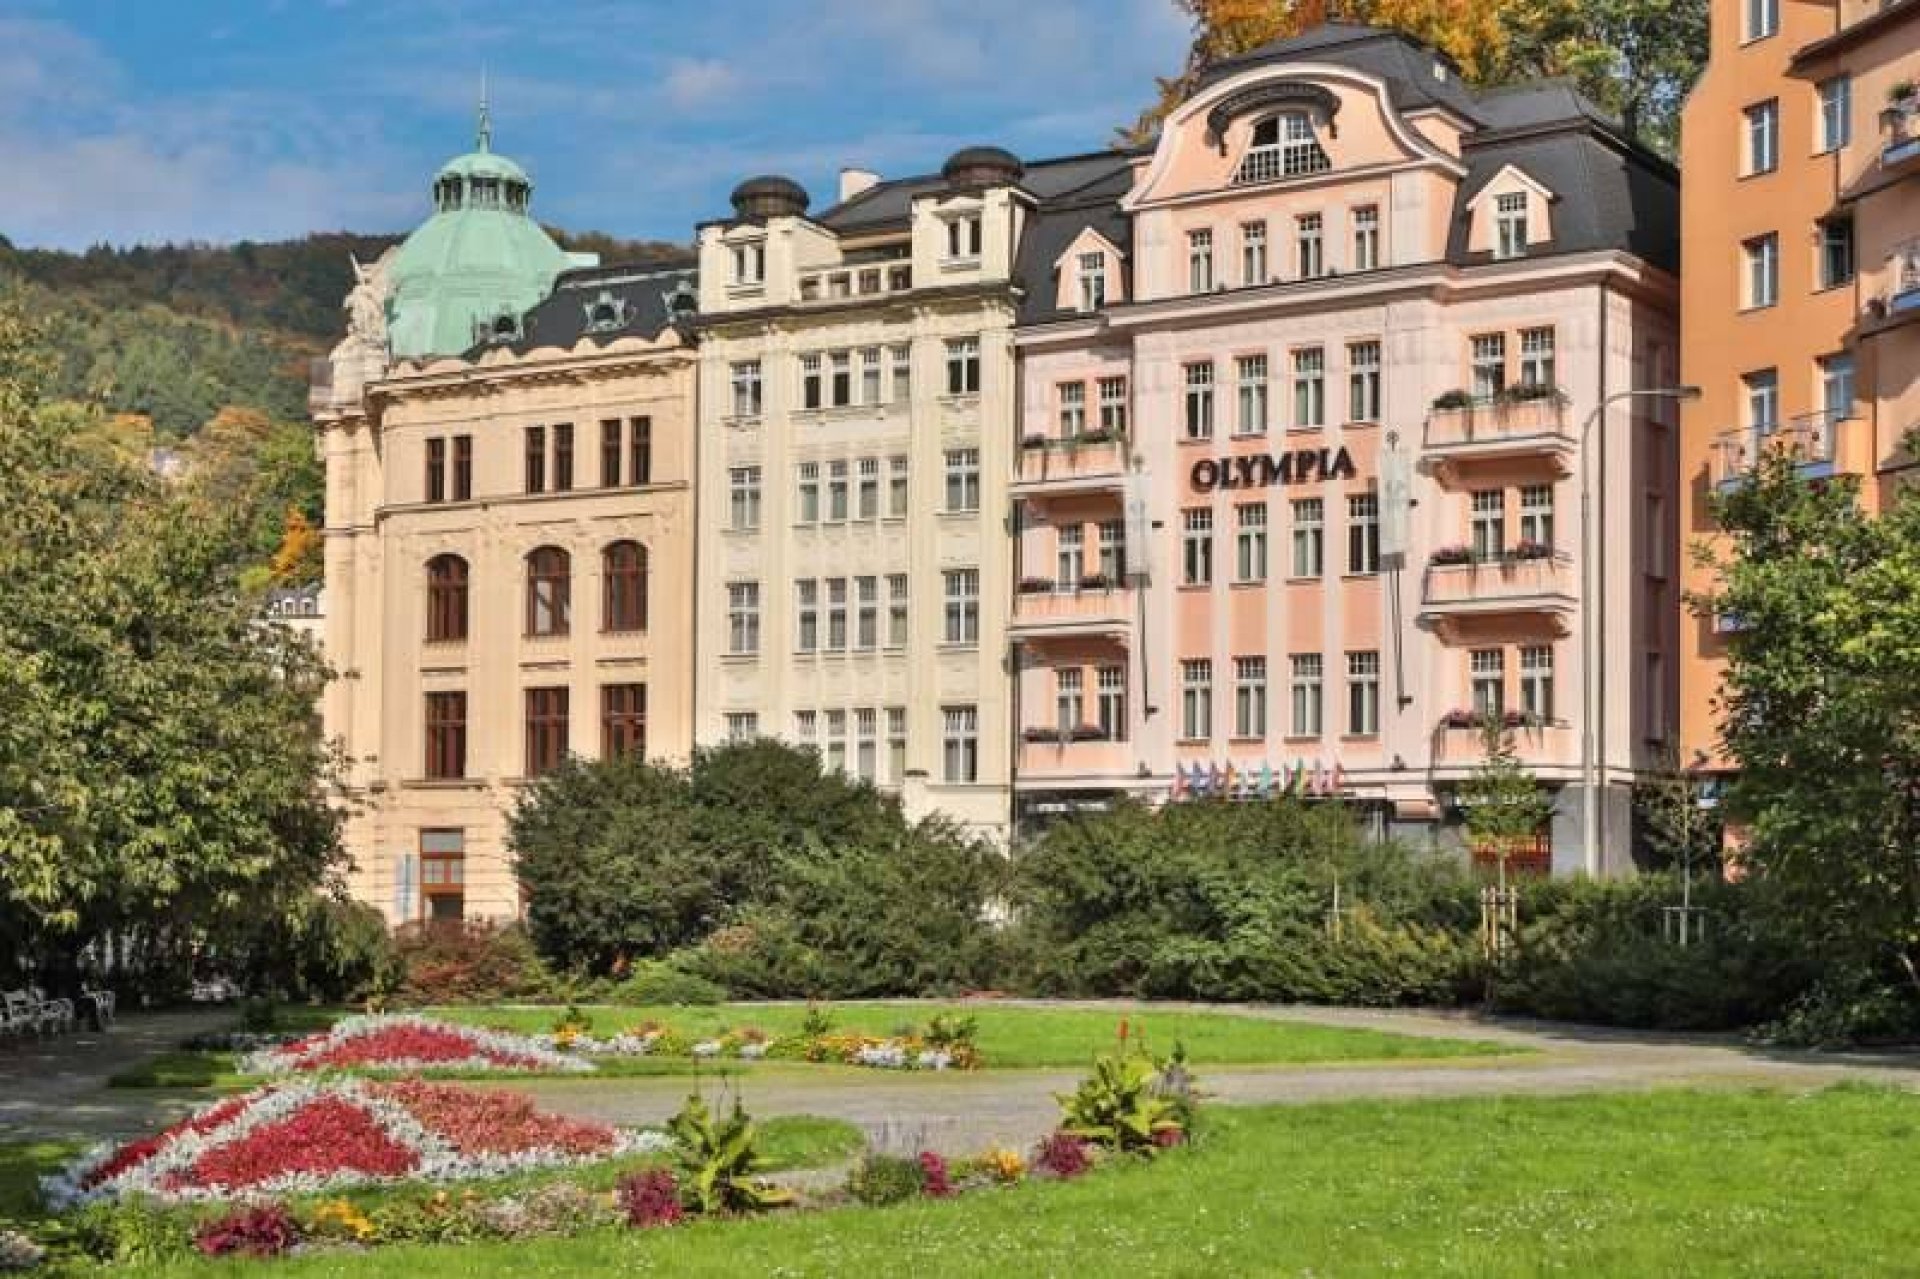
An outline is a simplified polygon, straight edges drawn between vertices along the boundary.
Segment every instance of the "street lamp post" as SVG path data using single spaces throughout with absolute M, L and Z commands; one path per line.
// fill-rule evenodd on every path
M 1581 526 L 1580 531 L 1582 695 L 1583 716 L 1581 750 L 1583 862 L 1586 875 L 1597 878 L 1601 872 L 1599 765 L 1596 734 L 1602 709 L 1596 704 L 1598 666 L 1604 659 L 1604 644 L 1599 633 L 1600 613 L 1599 603 L 1604 587 L 1594 563 L 1593 544 L 1592 493 L 1594 468 L 1589 457 L 1589 442 L 1593 429 L 1612 405 L 1637 399 L 1696 400 L 1701 394 L 1699 386 L 1681 385 L 1619 392 L 1603 398 L 1585 418 L 1579 438 L 1581 473 Z

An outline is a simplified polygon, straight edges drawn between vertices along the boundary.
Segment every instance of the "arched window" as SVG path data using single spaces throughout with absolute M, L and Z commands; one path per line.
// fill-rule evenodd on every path
M 649 556 L 646 548 L 636 541 L 621 541 L 610 544 L 603 553 L 603 629 L 609 632 L 638 632 L 647 629 Z
M 428 592 L 427 641 L 464 641 L 468 636 L 469 566 L 459 555 L 443 554 L 430 559 L 427 566 Z
M 527 556 L 527 588 L 526 631 L 529 636 L 563 636 L 569 633 L 571 612 L 571 557 L 563 550 L 553 547 L 541 547 Z
M 1324 172 L 1332 166 L 1316 135 L 1310 115 L 1304 111 L 1285 111 L 1257 122 L 1253 129 L 1250 147 L 1233 179 L 1237 185 Z

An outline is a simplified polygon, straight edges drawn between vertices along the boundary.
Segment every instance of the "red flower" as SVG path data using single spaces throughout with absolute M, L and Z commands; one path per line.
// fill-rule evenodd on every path
M 668 1169 L 650 1169 L 629 1174 L 619 1180 L 616 1191 L 618 1200 L 630 1226 L 641 1228 L 670 1226 L 679 1222 L 684 1215 L 674 1174 Z
M 337 1097 L 321 1097 L 304 1105 L 285 1119 L 259 1126 L 238 1139 L 202 1154 L 192 1167 L 188 1180 L 193 1185 L 242 1189 L 288 1174 L 310 1173 L 324 1176 L 349 1171 L 390 1178 L 412 1171 L 417 1165 L 417 1155 L 389 1137 L 364 1108 Z
M 453 1027 L 401 1025 L 385 1027 L 333 1043 L 323 1037 L 307 1041 L 289 1052 L 298 1069 L 308 1071 L 333 1068 L 378 1067 L 399 1063 L 446 1064 L 467 1062 L 477 1058 L 495 1066 L 522 1069 L 540 1069 L 543 1064 L 531 1058 L 491 1049 Z
M 137 1140 L 122 1147 L 106 1161 L 82 1180 L 82 1187 L 92 1189 L 131 1169 L 144 1164 L 179 1136 L 185 1134 L 203 1134 L 213 1131 L 237 1116 L 257 1099 L 258 1094 L 228 1099 L 201 1113 L 175 1124 L 153 1136 Z
M 507 1154 L 536 1149 L 553 1150 L 576 1156 L 611 1152 L 616 1138 L 610 1126 L 539 1113 L 532 1099 L 522 1094 L 478 1091 L 412 1080 L 374 1087 L 374 1093 L 400 1104 L 422 1125 L 445 1140 L 461 1155 Z
M 917 1157 L 923 1176 L 923 1192 L 927 1197 L 940 1198 L 952 1197 L 955 1192 L 950 1180 L 947 1164 L 938 1153 L 924 1150 Z

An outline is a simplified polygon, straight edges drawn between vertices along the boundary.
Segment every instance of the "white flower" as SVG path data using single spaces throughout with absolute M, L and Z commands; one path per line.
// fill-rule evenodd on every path
M 746 1060 L 758 1060 L 764 1058 L 767 1050 L 766 1042 L 749 1042 L 743 1044 L 739 1050 L 739 1058 Z
M 696 1058 L 713 1058 L 719 1056 L 721 1052 L 721 1045 L 718 1041 L 709 1040 L 696 1043 L 691 1050 L 691 1054 Z
M 473 1057 L 457 1061 L 428 1061 L 401 1057 L 383 1061 L 375 1068 L 385 1071 L 451 1070 L 467 1073 L 525 1073 L 530 1070 L 582 1073 L 594 1071 L 594 1065 L 577 1054 L 556 1050 L 552 1036 L 526 1036 L 488 1028 L 470 1027 L 413 1015 L 355 1016 L 343 1018 L 324 1034 L 290 1044 L 249 1053 L 238 1062 L 240 1073 L 274 1076 L 301 1072 L 307 1063 L 352 1040 L 396 1029 L 416 1029 L 456 1035 L 473 1047 Z M 520 1058 L 537 1064 L 529 1067 L 504 1066 L 490 1060 L 488 1054 Z

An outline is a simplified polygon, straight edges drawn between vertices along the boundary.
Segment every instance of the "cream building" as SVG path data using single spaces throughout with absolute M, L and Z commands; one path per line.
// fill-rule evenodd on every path
M 684 756 L 690 741 L 692 690 L 692 588 L 694 351 L 681 328 L 694 303 L 691 267 L 600 267 L 558 249 L 527 213 L 531 184 L 519 166 L 491 152 L 483 116 L 479 149 L 446 165 L 434 183 L 435 214 L 407 242 L 365 271 L 348 302 L 350 336 L 317 368 L 310 401 L 326 472 L 326 654 L 339 675 L 324 699 L 325 728 L 347 752 L 346 831 L 354 892 L 399 923 L 421 918 L 514 916 L 521 902 L 504 843 L 507 818 L 523 785 L 568 754 Z

